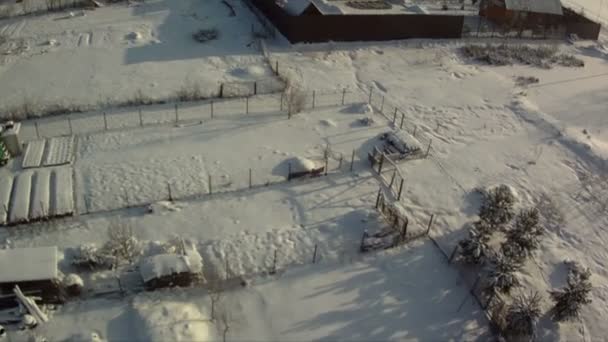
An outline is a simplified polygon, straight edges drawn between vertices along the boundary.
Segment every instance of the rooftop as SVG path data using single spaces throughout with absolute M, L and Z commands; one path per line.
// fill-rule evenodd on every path
M 51 247 L 26 248 L 18 249 L 0 249 L 0 283 L 11 283 L 33 281 L 54 279 L 58 279 L 57 256 L 57 247 Z

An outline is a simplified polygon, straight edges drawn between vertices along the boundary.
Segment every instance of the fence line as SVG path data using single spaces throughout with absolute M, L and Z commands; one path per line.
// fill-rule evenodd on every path
M 361 93 L 356 90 L 340 89 L 342 90 L 324 91 L 318 90 L 302 91 L 290 97 L 281 93 L 241 97 L 237 98 L 201 101 L 197 104 L 189 103 L 178 103 L 149 106 L 139 106 L 127 112 L 122 109 L 117 109 L 117 113 L 110 114 L 106 111 L 78 114 L 67 114 L 61 118 L 57 116 L 25 121 L 22 130 L 23 141 L 62 136 L 97 133 L 111 131 L 140 128 L 146 128 L 171 124 L 199 124 L 217 118 L 224 118 L 228 116 L 240 115 L 261 114 L 277 116 L 286 116 L 290 119 L 296 112 L 356 104 L 365 102 Z

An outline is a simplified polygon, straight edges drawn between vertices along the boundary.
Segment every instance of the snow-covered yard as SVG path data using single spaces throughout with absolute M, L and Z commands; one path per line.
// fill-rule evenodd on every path
M 75 218 L 0 229 L 0 241 L 12 247 L 57 246 L 66 253 L 58 267 L 69 273 L 71 250 L 85 243 L 104 244 L 108 225 L 129 224 L 148 252 L 177 236 L 195 243 L 203 259 L 205 277 L 247 277 L 248 286 L 224 293 L 222 306 L 231 314 L 228 340 L 468 340 L 488 338 L 487 322 L 468 294 L 470 284 L 457 273 L 466 267 L 458 264 L 450 266 L 427 238 L 388 252 L 362 257 L 358 250 L 363 231 L 385 225 L 373 208 L 379 183 L 368 167 L 367 154 L 378 142 L 378 135 L 391 129 L 390 121 L 353 102 L 365 102 L 371 87 L 373 105 L 391 118 L 395 105 L 404 115 L 404 128 L 432 146 L 430 157 L 399 163 L 405 181 L 401 200 L 413 228 L 424 226 L 431 215 L 436 215 L 432 234 L 448 254 L 476 218 L 481 199 L 474 190 L 504 183 L 516 190 L 519 208 L 541 204 L 554 210 L 558 219 L 548 223 L 540 248 L 519 273 L 523 286 L 515 292 L 540 291 L 545 313 L 552 304 L 546 290 L 563 286 L 565 275 L 563 260 L 575 260 L 592 269 L 592 303 L 584 307 L 580 321 L 554 324 L 545 316 L 541 319 L 539 340 L 601 340 L 608 315 L 606 208 L 608 141 L 606 82 L 608 54 L 605 34 L 598 43 L 580 42 L 570 45 L 548 42 L 586 62 L 583 68 L 556 67 L 547 70 L 524 66 L 491 67 L 466 60 L 459 52 L 462 41 L 419 41 L 285 46 L 282 42 L 267 42 L 271 59 L 280 61 L 281 73 L 309 92 L 308 105 L 313 91 L 317 107 L 289 118 L 280 108 L 279 94 L 215 103 L 213 119 L 209 101 L 179 106 L 180 125 L 172 124 L 175 114 L 173 104 L 145 107 L 142 129 L 138 109 L 108 110 L 108 132 L 102 111 L 70 116 L 74 133 L 74 180 Z M 1 22 L 12 37 L 25 39 L 31 48 L 19 56 L 5 56 L 0 69 L 0 93 L 6 106 L 20 105 L 25 95 L 37 101 L 95 104 L 106 99 L 128 100 L 138 90 L 154 98 L 169 98 L 186 82 L 200 82 L 201 88 L 215 93 L 220 82 L 268 78 L 273 74 L 251 36 L 253 17 L 240 2 L 230 2 L 238 12 L 234 18 L 220 1 L 147 1 L 138 5 L 113 5 L 64 20 L 58 14 Z M 107 340 L 167 340 L 222 339 L 218 321 L 210 322 L 210 300 L 201 288 L 130 295 L 123 299 L 90 299 L 71 302 L 57 309 L 50 323 L 39 328 L 51 341 L 97 333 Z M 326 147 L 330 147 L 329 176 L 286 182 L 289 158 L 305 157 L 322 162 Z M 43 137 L 69 134 L 67 116 L 38 120 Z M 192 31 L 212 26 L 220 28 L 220 39 L 202 45 L 191 40 Z M 0 170 L 0 180 L 22 173 L 20 157 Z M 23 133 L 27 142 L 36 138 L 34 121 L 24 122 Z M 338 106 L 343 88 L 359 95 Z M 519 85 L 517 77 L 538 77 L 537 84 Z M 275 252 L 279 271 L 276 276 L 260 277 L 274 267 Z M 372 126 L 361 122 L 373 116 Z M 351 152 L 356 158 L 350 171 Z M 317 264 L 311 264 L 315 248 Z

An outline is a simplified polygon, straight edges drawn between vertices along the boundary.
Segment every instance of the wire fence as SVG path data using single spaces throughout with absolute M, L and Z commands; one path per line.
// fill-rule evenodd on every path
M 283 92 L 278 93 L 231 98 L 213 99 L 196 102 L 161 104 L 132 107 L 48 117 L 32 120 L 23 121 L 20 137 L 25 142 L 38 139 L 63 136 L 88 134 L 111 131 L 142 128 L 165 125 L 177 125 L 198 124 L 215 119 L 228 119 L 240 116 L 250 115 L 265 116 L 285 116 L 289 118 L 301 111 L 312 110 L 338 106 L 346 106 L 365 102 L 365 95 L 357 90 L 343 89 L 338 91 L 332 90 L 321 90 L 299 91 L 295 94 Z M 234 85 L 226 86 L 225 91 L 231 90 Z M 253 87 L 249 82 L 242 87 Z

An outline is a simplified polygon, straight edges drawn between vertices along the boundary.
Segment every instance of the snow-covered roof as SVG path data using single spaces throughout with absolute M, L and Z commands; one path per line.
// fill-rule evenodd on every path
M 166 254 L 161 254 L 149 257 L 143 260 L 140 266 L 140 273 L 144 282 L 147 282 L 154 279 L 181 273 L 202 273 L 202 259 L 200 254 L 193 248 L 186 251 L 186 255 Z
M 11 283 L 54 279 L 58 279 L 58 268 L 57 247 L 51 247 L 26 248 L 18 249 L 0 249 L 0 283 Z
M 288 13 L 295 16 L 301 15 L 308 6 L 312 3 L 322 14 L 343 14 L 341 10 L 336 6 L 330 4 L 322 0 L 284 0 L 278 2 L 281 7 Z
M 562 15 L 562 6 L 560 0 L 536 0 L 532 1 L 528 0 L 505 0 L 505 7 L 509 10 L 530 12 L 539 13 L 553 14 L 558 15 Z
M 295 157 L 288 160 L 291 165 L 291 172 L 310 172 L 318 168 L 319 167 L 314 161 L 307 158 L 301 157 Z

